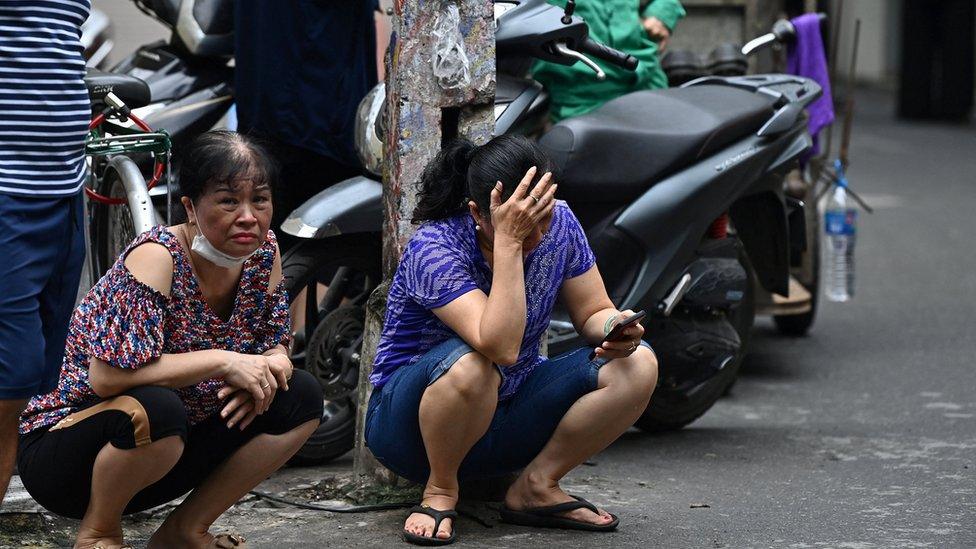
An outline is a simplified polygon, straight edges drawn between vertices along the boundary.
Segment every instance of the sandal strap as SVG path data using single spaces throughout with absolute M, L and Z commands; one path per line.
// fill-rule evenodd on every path
M 578 509 L 587 509 L 595 513 L 599 514 L 597 507 L 583 498 L 575 495 L 570 495 L 577 501 L 571 501 L 549 506 L 524 509 L 522 512 L 539 516 L 550 516 Z
M 458 512 L 455 510 L 439 510 L 428 506 L 418 505 L 410 508 L 410 513 L 418 513 L 427 515 L 435 519 L 435 524 L 433 530 L 435 538 L 437 532 L 438 532 L 442 521 L 447 518 L 452 518 L 452 530 L 453 532 L 454 524 L 458 518 Z
M 232 549 L 238 547 L 246 547 L 246 538 L 245 538 L 239 534 L 233 533 L 225 533 L 215 536 L 211 543 L 212 547 L 219 549 Z

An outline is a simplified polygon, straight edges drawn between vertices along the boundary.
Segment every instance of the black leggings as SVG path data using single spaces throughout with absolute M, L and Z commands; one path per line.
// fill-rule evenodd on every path
M 295 370 L 287 391 L 278 391 L 268 411 L 258 417 L 243 431 L 237 428 L 228 429 L 218 413 L 195 425 L 188 426 L 186 412 L 182 402 L 173 390 L 154 386 L 138 387 L 74 413 L 52 428 L 41 428 L 21 436 L 18 463 L 21 480 L 32 497 L 49 511 L 65 517 L 80 519 L 85 514 L 90 498 L 92 473 L 96 456 L 107 443 L 121 449 L 132 449 L 169 436 L 179 436 L 185 443 L 182 455 L 176 465 L 160 480 L 137 493 L 124 510 L 127 515 L 166 503 L 194 489 L 220 464 L 258 434 L 283 434 L 310 420 L 321 418 L 323 405 L 321 388 L 313 375 L 301 370 Z

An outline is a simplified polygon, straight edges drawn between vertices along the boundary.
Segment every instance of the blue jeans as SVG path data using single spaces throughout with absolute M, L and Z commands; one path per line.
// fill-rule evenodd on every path
M 570 407 L 582 396 L 596 389 L 600 361 L 589 359 L 590 348 L 582 348 L 541 363 L 530 374 L 512 397 L 499 402 L 489 429 L 467 454 L 459 469 L 459 479 L 494 477 L 521 470 L 541 451 Z M 429 464 L 419 426 L 419 405 L 426 388 L 444 374 L 463 356 L 474 351 L 459 338 L 452 338 L 434 347 L 416 363 L 398 368 L 383 387 L 374 390 L 368 406 L 365 431 L 367 445 L 382 464 L 397 474 L 417 483 L 425 483 L 429 474 Z

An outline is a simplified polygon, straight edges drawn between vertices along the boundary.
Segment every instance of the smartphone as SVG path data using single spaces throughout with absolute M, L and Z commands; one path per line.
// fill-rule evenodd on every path
M 619 321 L 617 325 L 605 336 L 604 341 L 618 341 L 622 336 L 622 332 L 627 328 L 636 324 L 646 316 L 646 311 L 641 310 L 626 318 Z
M 605 337 L 601 343 L 611 341 L 617 341 L 622 337 L 622 333 L 625 329 L 638 323 L 646 316 L 646 311 L 642 310 L 619 321 L 614 327 Z M 591 352 L 591 359 L 595 357 L 595 352 Z

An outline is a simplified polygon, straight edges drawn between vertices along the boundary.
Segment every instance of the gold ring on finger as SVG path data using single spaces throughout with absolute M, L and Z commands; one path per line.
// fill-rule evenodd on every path
M 538 204 L 540 203 L 540 199 L 537 197 L 533 195 L 529 194 L 529 197 L 533 199 L 537 205 Z
M 262 386 L 262 389 L 265 389 L 270 387 L 270 382 Z

